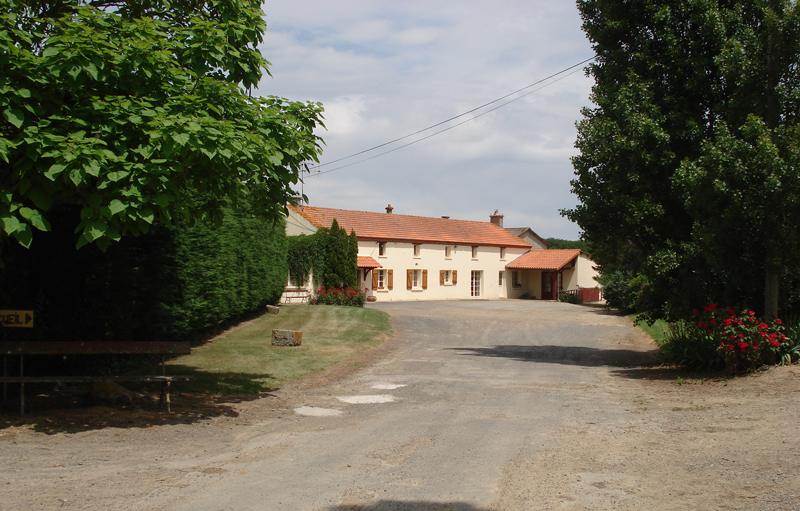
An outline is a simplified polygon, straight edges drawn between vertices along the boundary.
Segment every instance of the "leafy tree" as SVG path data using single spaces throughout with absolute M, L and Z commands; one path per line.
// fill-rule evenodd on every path
M 353 232 L 349 237 L 346 230 L 340 227 L 335 218 L 327 232 L 325 264 L 325 273 L 322 278 L 323 285 L 327 288 L 355 287 L 357 283 L 357 244 L 354 251 L 352 240 L 356 239 Z
M 797 128 L 800 111 L 800 7 L 793 0 L 722 1 L 706 0 L 620 2 L 609 0 L 582 0 L 578 2 L 585 30 L 598 56 L 589 71 L 595 82 L 592 95 L 594 106 L 583 111 L 576 145 L 580 152 L 573 160 L 576 176 L 571 185 L 581 204 L 563 213 L 581 226 L 603 273 L 635 278 L 635 309 L 652 317 L 679 316 L 705 300 L 753 304 L 761 302 L 759 287 L 770 297 L 763 302 L 767 316 L 776 313 L 777 280 L 784 269 L 800 262 L 793 226 L 798 225 Z
M 164 0 L 98 1 L 56 0 L 35 2 L 0 0 L 0 211 L 0 236 L 11 236 L 27 248 L 32 242 L 34 230 L 48 231 L 53 217 L 74 211 L 77 247 L 93 242 L 103 247 L 125 235 L 142 234 L 152 225 L 207 217 L 221 221 L 224 206 L 247 201 L 266 218 L 277 219 L 292 192 L 289 186 L 298 180 L 303 160 L 317 160 L 319 141 L 312 131 L 321 121 L 321 105 L 268 97 L 250 97 L 247 91 L 256 85 L 269 65 L 258 50 L 265 28 L 259 0 L 216 0 L 176 2 Z
M 588 245 L 585 241 L 581 240 L 571 240 L 556 238 L 548 238 L 546 239 L 549 249 L 579 249 L 585 252 L 589 253 Z

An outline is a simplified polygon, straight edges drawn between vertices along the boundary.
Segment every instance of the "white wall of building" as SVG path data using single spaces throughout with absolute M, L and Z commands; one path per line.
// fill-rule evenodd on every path
M 595 263 L 585 255 L 581 254 L 578 258 L 576 265 L 577 265 L 577 287 L 586 288 L 602 287 L 597 280 L 599 273 L 595 268 Z
M 312 234 L 317 231 L 317 228 L 302 216 L 290 208 L 286 220 L 286 236 L 292 236 L 304 234 Z
M 541 297 L 541 271 L 535 270 L 507 270 L 509 282 L 509 298 L 530 298 L 537 299 Z M 518 271 L 520 286 L 517 287 L 513 286 L 513 271 Z
M 542 249 L 546 249 L 547 247 L 539 238 L 533 235 L 527 229 L 523 234 L 519 236 L 519 237 L 532 245 L 532 250 Z
M 381 264 L 382 268 L 373 271 L 392 270 L 393 282 L 393 289 L 373 289 L 372 272 L 367 274 L 368 278 L 361 284 L 380 301 L 403 301 L 426 300 L 471 299 L 471 271 L 481 271 L 481 292 L 477 299 L 497 299 L 511 297 L 516 291 L 512 289 L 511 274 L 504 266 L 526 252 L 525 248 L 505 248 L 505 258 L 500 258 L 500 247 L 478 246 L 477 257 L 473 259 L 471 246 L 459 245 L 455 247 L 450 258 L 446 257 L 445 244 L 421 244 L 418 257 L 414 255 L 414 244 L 405 242 L 386 242 L 386 252 L 384 256 L 379 255 L 378 241 L 359 240 L 359 255 L 372 257 Z M 427 270 L 427 289 L 407 289 L 407 270 Z M 455 284 L 440 285 L 440 271 L 455 271 L 457 276 Z M 499 284 L 499 274 L 504 271 L 503 284 Z

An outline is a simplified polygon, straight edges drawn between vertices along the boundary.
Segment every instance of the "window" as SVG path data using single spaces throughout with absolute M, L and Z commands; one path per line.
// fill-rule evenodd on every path
M 522 286 L 521 285 L 520 275 L 519 271 L 512 271 L 512 284 L 514 288 L 518 288 Z
M 422 277 L 421 276 L 422 271 L 420 270 L 413 270 L 412 275 L 412 289 L 419 289 L 422 287 L 421 284 Z
M 386 242 L 378 242 L 378 255 L 381 256 L 385 256 L 386 254 Z
M 443 284 L 446 285 L 452 285 L 452 271 L 450 270 L 444 270 L 443 275 Z
M 506 254 L 506 249 L 505 247 L 501 247 L 500 250 L 500 258 L 501 260 L 505 260 Z
M 504 271 L 499 271 L 499 275 L 498 284 L 500 286 L 502 286 L 504 282 Z
M 445 257 L 449 259 L 450 257 L 451 259 L 454 251 L 453 248 L 455 247 L 447 245 L 449 246 L 445 246 Z
M 380 289 L 385 289 L 386 287 L 386 270 L 377 270 L 376 269 L 378 278 L 377 282 L 378 284 L 377 288 Z
M 471 282 L 470 293 L 472 297 L 477 297 L 481 296 L 481 290 L 482 272 L 474 270 L 471 273 Z
M 478 246 L 473 246 L 471 247 L 472 251 L 472 256 L 470 256 L 474 259 L 477 259 L 478 255 Z
M 421 244 L 413 244 L 413 254 L 415 257 L 419 257 L 420 255 L 421 248 Z

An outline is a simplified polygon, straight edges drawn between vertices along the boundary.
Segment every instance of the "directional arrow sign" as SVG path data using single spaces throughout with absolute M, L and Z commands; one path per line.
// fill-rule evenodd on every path
M 0 325 L 9 328 L 33 328 L 34 324 L 34 312 L 31 310 L 0 310 Z

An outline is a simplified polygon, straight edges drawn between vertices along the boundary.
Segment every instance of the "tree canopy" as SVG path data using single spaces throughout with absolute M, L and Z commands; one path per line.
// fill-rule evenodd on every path
M 576 176 L 571 185 L 581 204 L 563 213 L 580 225 L 604 274 L 618 274 L 635 283 L 635 309 L 653 317 L 680 316 L 699 303 L 716 300 L 732 304 L 761 305 L 770 316 L 779 280 L 787 282 L 794 268 L 800 267 L 800 254 L 795 231 L 800 222 L 800 137 L 800 8 L 795 0 L 720 1 L 706 0 L 619 2 L 611 0 L 579 0 L 583 26 L 598 56 L 589 73 L 595 80 L 592 96 L 594 106 L 585 109 L 578 125 L 577 155 L 573 160 Z
M 545 238 L 549 249 L 579 249 L 586 253 L 590 253 L 588 245 L 584 240 L 570 240 L 558 238 Z
M 126 235 L 142 234 L 153 224 L 206 217 L 219 220 L 226 205 L 245 201 L 266 218 L 277 218 L 292 195 L 291 185 L 298 181 L 304 161 L 317 161 L 321 141 L 312 132 L 321 122 L 322 105 L 273 97 L 251 97 L 249 93 L 269 67 L 259 49 L 266 28 L 259 0 L 168 1 L 164 0 L 104 1 L 27 1 L 0 0 L 0 215 L 0 237 L 10 236 L 26 247 L 31 245 L 34 230 L 46 231 L 62 207 L 78 208 L 80 217 L 75 233 L 77 247 L 93 242 L 102 247 Z

